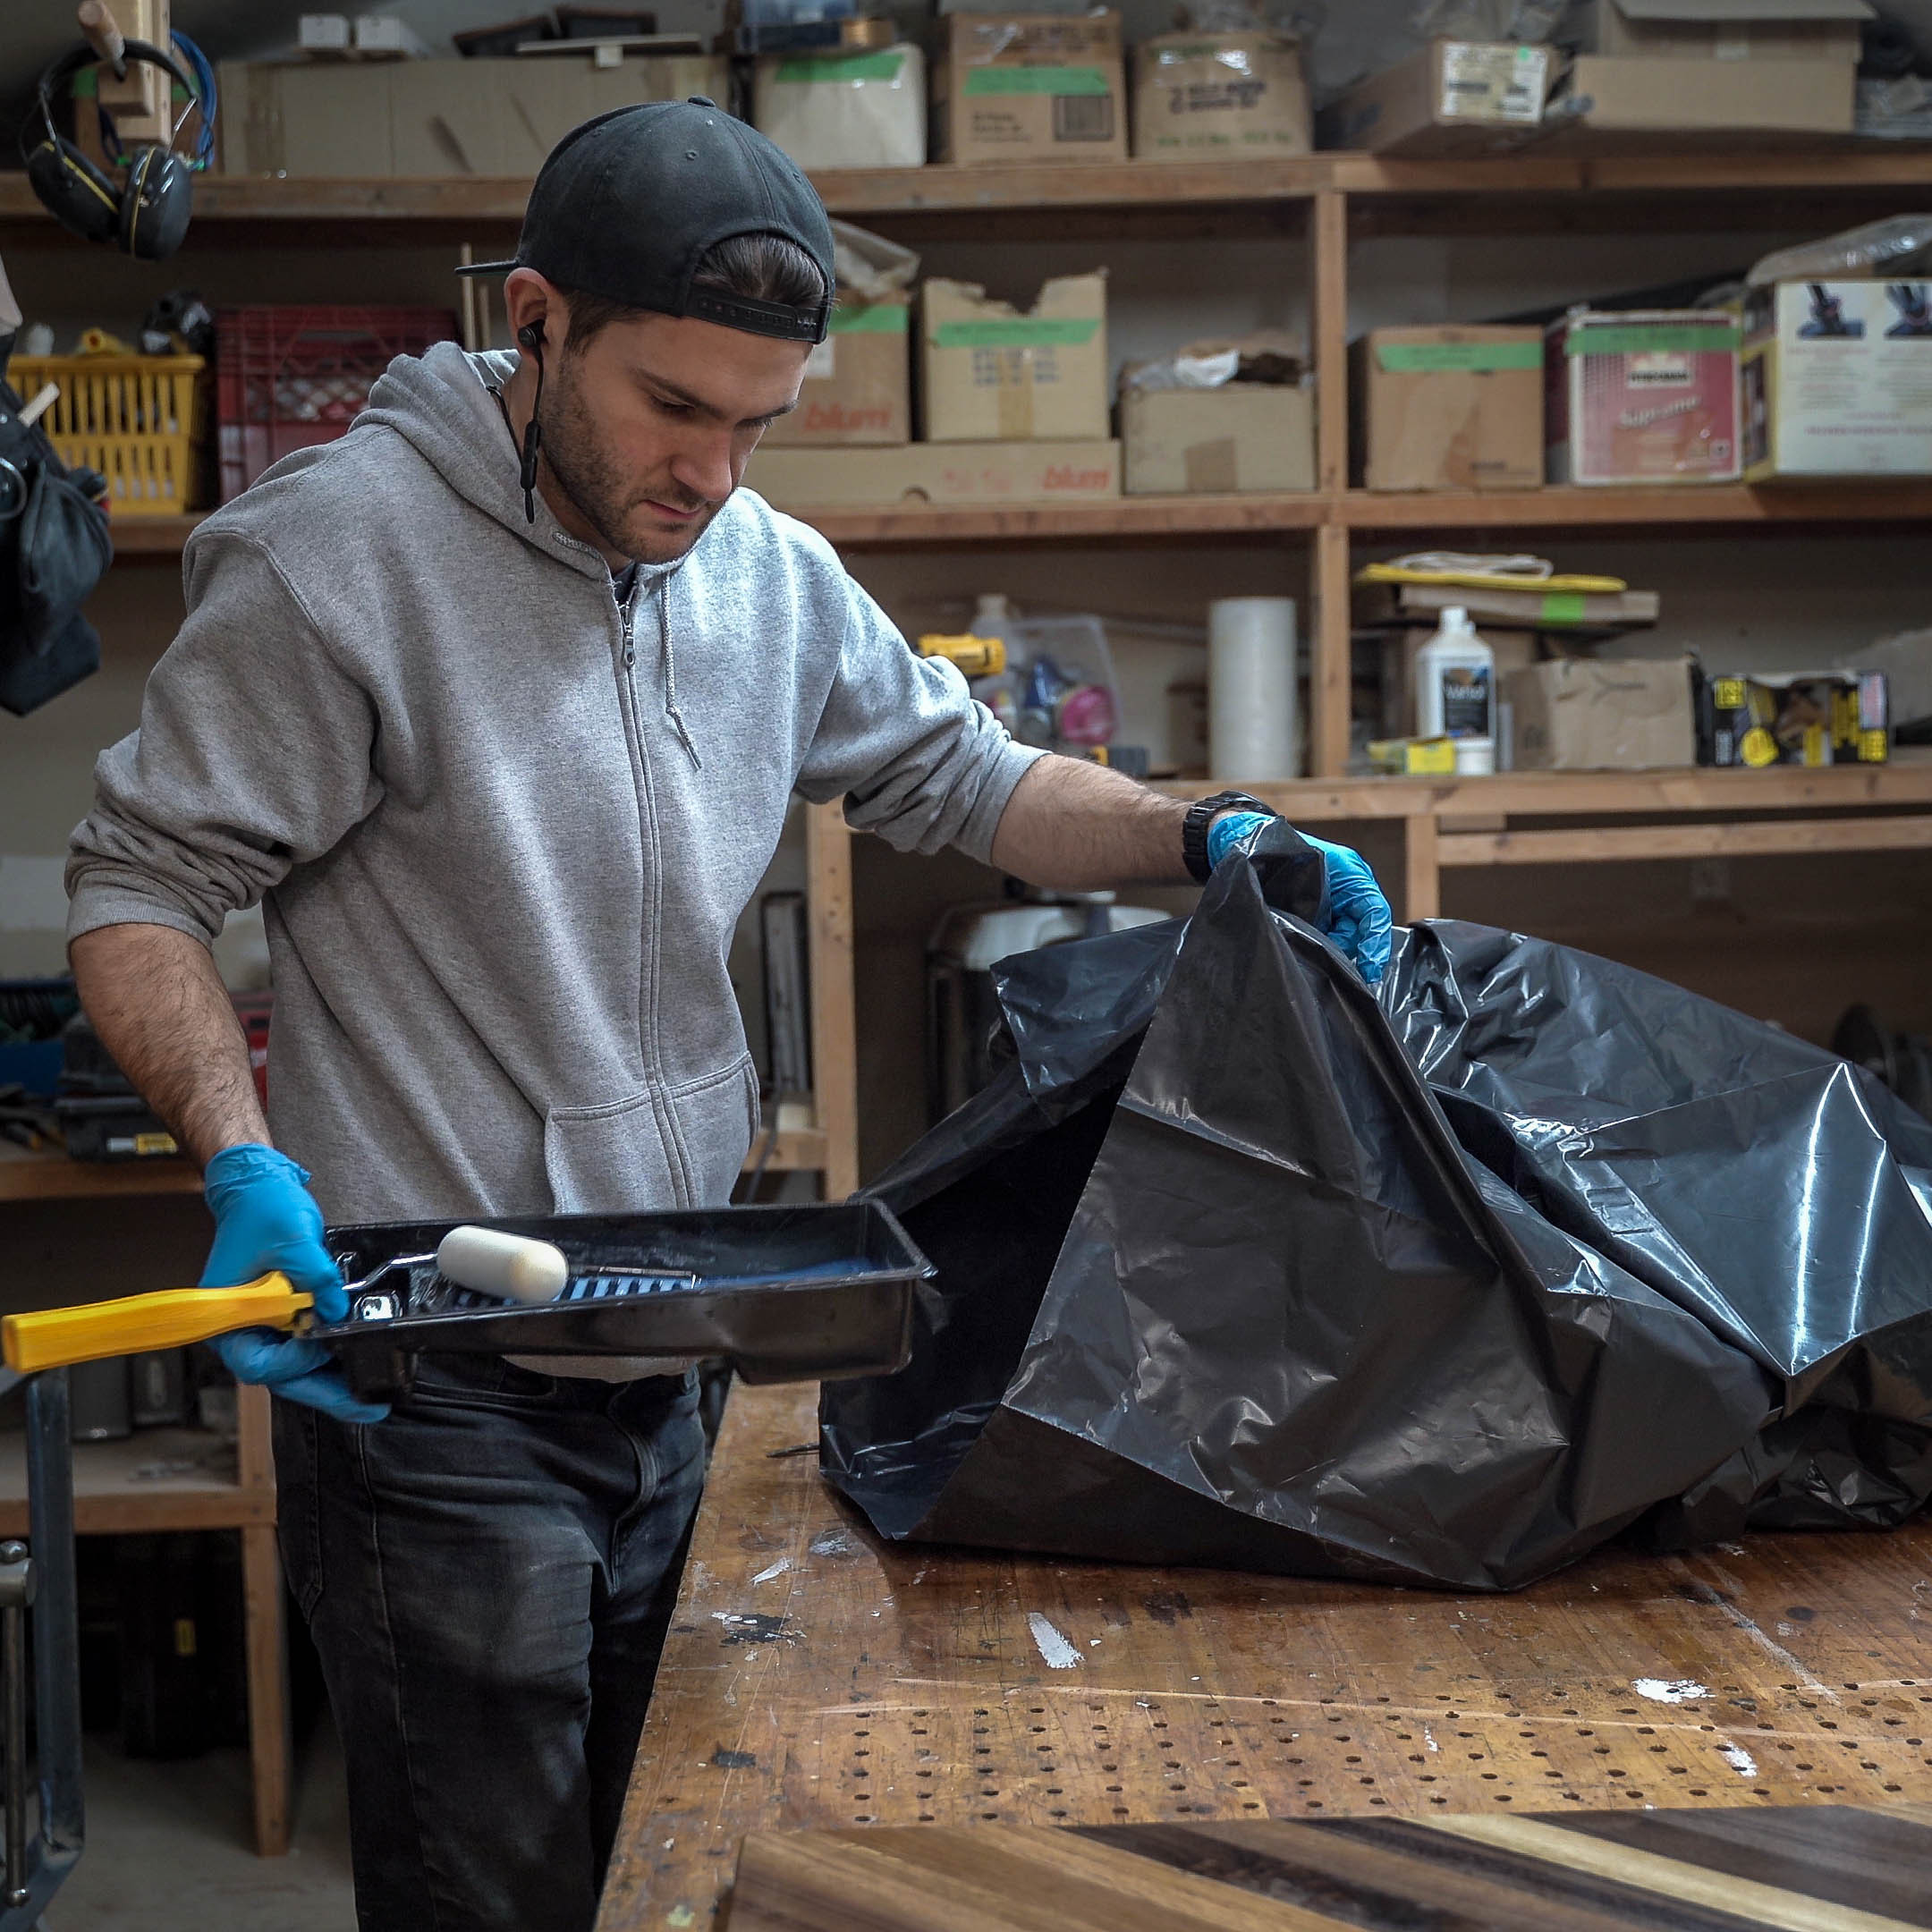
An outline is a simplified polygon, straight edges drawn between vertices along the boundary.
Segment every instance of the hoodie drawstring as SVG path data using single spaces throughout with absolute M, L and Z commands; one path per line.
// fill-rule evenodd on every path
M 665 710 L 696 769 L 702 770 L 702 763 L 682 716 L 677 700 L 674 657 L 668 611 L 669 589 L 674 572 L 666 572 L 657 586 L 661 662 L 665 690 Z

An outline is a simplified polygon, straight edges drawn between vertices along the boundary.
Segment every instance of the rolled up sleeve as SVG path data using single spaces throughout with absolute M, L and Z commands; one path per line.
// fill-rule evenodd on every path
M 1001 816 L 1020 778 L 1044 752 L 1018 744 L 986 707 L 971 699 L 963 675 L 948 661 L 919 657 L 876 603 L 854 584 L 835 678 L 799 777 L 797 789 L 814 803 L 845 796 L 847 821 L 856 829 L 877 833 L 897 850 L 930 854 L 950 844 L 987 863 Z
M 94 808 L 72 835 L 66 874 L 69 941 L 99 927 L 131 923 L 160 924 L 212 943 L 229 912 L 255 903 L 297 864 L 321 856 L 377 805 L 381 791 L 370 767 L 376 721 L 369 696 L 337 663 L 267 552 L 252 538 L 211 530 L 193 539 L 187 567 L 189 617 L 148 681 L 139 729 L 97 758 Z

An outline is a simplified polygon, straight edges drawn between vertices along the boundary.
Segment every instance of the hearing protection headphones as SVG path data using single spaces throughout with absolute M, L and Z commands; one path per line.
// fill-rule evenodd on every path
M 38 102 L 44 139 L 30 149 L 27 145 L 30 117 L 21 136 L 28 179 L 39 200 L 65 229 L 91 242 L 114 242 L 135 259 L 160 260 L 173 254 L 183 240 L 192 210 L 191 164 L 168 144 L 143 146 L 135 152 L 123 182 L 114 182 L 55 129 L 53 101 L 75 74 L 99 60 L 93 48 L 83 45 L 54 63 L 39 76 Z M 182 88 L 208 117 L 213 114 L 213 99 L 166 54 L 150 44 L 130 39 L 124 43 L 125 59 L 158 67 Z

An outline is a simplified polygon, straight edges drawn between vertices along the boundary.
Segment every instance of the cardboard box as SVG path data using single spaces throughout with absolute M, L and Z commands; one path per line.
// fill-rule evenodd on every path
M 1129 495 L 1309 491 L 1315 487 L 1312 395 L 1304 386 L 1236 382 L 1208 389 L 1124 390 L 1121 399 L 1121 431 L 1124 454 L 1124 491 Z
M 903 445 L 911 439 L 909 295 L 901 292 L 870 303 L 846 297 L 835 309 L 826 342 L 816 346 L 809 358 L 797 410 L 774 423 L 761 439 L 761 447 L 825 446 L 845 445 Z
M 1165 34 L 1142 42 L 1135 48 L 1132 153 L 1136 159 L 1208 159 L 1305 154 L 1312 147 L 1310 111 L 1301 44 L 1292 38 L 1258 31 Z
M 1867 0 L 1589 0 L 1565 21 L 1565 33 L 1580 35 L 1580 52 L 1601 55 L 1684 57 L 1734 61 L 1751 59 L 1833 60 L 1855 67 L 1859 58 L 1860 24 L 1876 17 Z
M 964 505 L 1104 501 L 1120 496 L 1120 445 L 1115 441 L 1074 443 L 913 444 L 888 449 L 758 449 L 748 465 L 743 482 L 781 509 L 801 511 L 833 507 L 888 507 L 904 503 Z
M 1127 159 L 1124 72 L 1119 13 L 1105 12 L 1089 15 L 955 13 L 941 21 L 942 51 L 935 65 L 933 104 L 938 159 L 966 165 L 1022 162 L 1104 162 Z
M 1739 327 L 1735 318 L 1723 309 L 1573 313 L 1552 326 L 1546 347 L 1546 389 L 1550 480 L 1581 485 L 1638 485 L 1734 481 L 1741 475 L 1738 399 Z
M 1583 56 L 1575 59 L 1563 105 L 1575 117 L 1572 126 L 1552 142 L 1549 152 L 1655 149 L 1660 135 L 1704 139 L 1706 145 L 1736 146 L 1741 139 L 1779 145 L 1853 131 L 1856 69 L 1838 61 L 1716 61 L 1696 58 Z
M 1440 157 L 1478 156 L 1512 149 L 1537 133 L 1555 69 L 1550 47 L 1436 39 L 1426 50 L 1351 89 L 1321 119 L 1324 147 L 1360 149 L 1384 155 Z
M 1444 326 L 1374 330 L 1352 347 L 1352 398 L 1359 425 L 1353 445 L 1364 453 L 1363 480 L 1370 490 L 1400 491 L 1539 488 L 1544 479 L 1543 331 L 1535 327 Z
M 1614 593 L 1542 590 L 1532 584 L 1521 589 L 1483 589 L 1453 585 L 1371 583 L 1358 586 L 1352 606 L 1356 623 L 1368 625 L 1434 618 L 1449 607 L 1463 607 L 1480 631 L 1487 622 L 1551 631 L 1655 624 L 1661 611 L 1657 592 L 1631 589 Z
M 802 168 L 810 171 L 845 168 L 918 166 L 925 164 L 928 150 L 927 83 L 923 54 L 917 46 L 903 44 L 882 49 L 767 56 L 758 62 L 754 89 L 754 123 Z
M 618 67 L 596 68 L 587 42 L 585 55 L 533 60 L 486 58 L 303 64 L 223 64 L 218 77 L 223 170 L 238 174 L 279 174 L 305 178 L 533 176 L 552 147 L 570 129 L 605 111 L 645 101 L 724 96 L 730 84 L 727 62 L 712 56 L 662 56 L 624 60 Z
M 1704 763 L 1758 768 L 1775 765 L 1882 764 L 1889 758 L 1888 684 L 1881 673 L 1821 672 L 1777 675 L 1722 674 L 1709 679 L 1710 733 Z
M 922 435 L 932 442 L 1105 439 L 1109 433 L 1109 364 L 1106 323 L 1106 276 L 1101 272 L 1048 279 L 1029 311 L 987 298 L 980 285 L 934 278 L 921 285 Z
M 1648 769 L 1690 766 L 1696 762 L 1694 660 L 1685 657 L 1659 660 L 1611 660 L 1572 657 L 1512 671 L 1501 682 L 1513 720 L 1513 767 L 1521 770 Z
M 1932 474 L 1932 284 L 1923 281 L 1784 282 L 1752 291 L 1748 301 L 1741 376 L 1745 476 L 1753 482 L 1789 478 Z

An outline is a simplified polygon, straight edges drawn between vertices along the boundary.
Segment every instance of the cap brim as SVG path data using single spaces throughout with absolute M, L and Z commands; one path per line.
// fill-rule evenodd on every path
M 492 262 L 466 264 L 457 266 L 455 273 L 459 275 L 505 275 L 521 265 L 513 258 Z

